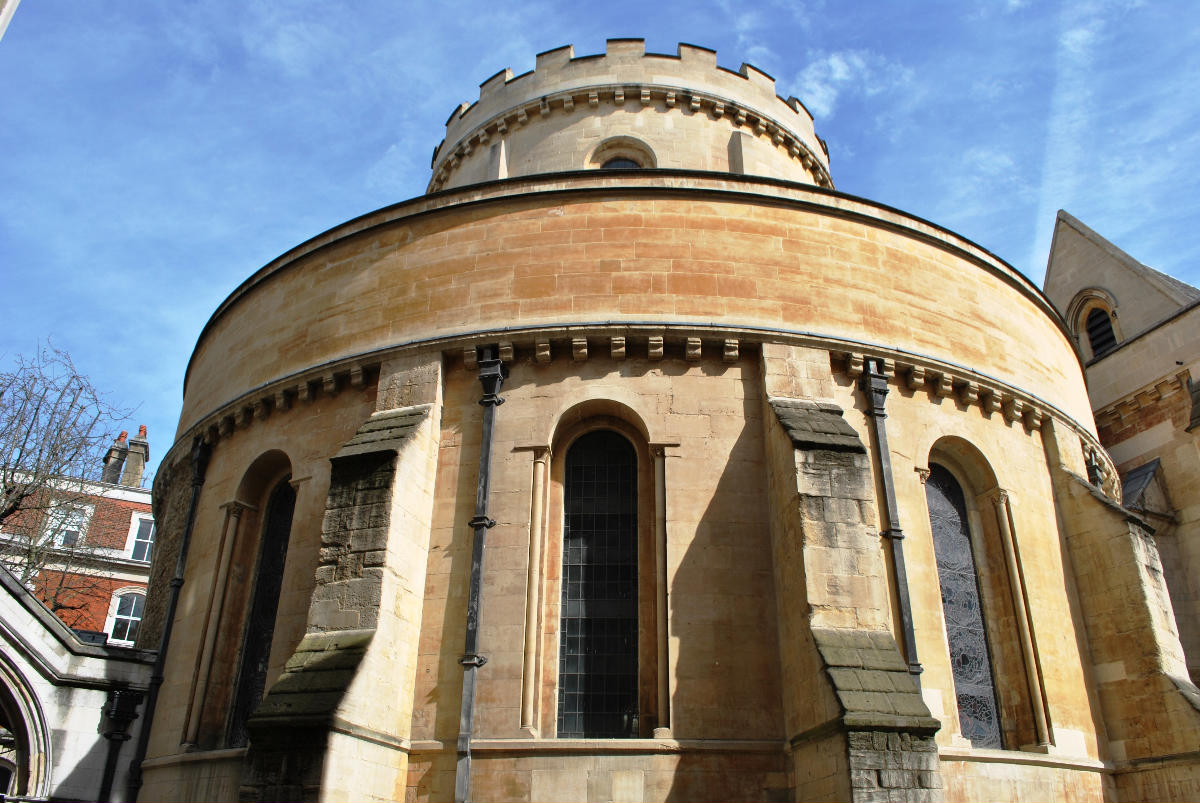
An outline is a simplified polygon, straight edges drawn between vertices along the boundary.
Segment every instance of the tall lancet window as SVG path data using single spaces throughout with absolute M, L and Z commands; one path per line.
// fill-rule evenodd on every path
M 267 504 L 251 604 L 244 635 L 240 669 L 230 718 L 228 745 L 242 746 L 248 743 L 247 721 L 262 700 L 265 692 L 269 660 L 296 497 L 296 493 L 287 476 L 272 490 Z
M 949 470 L 937 464 L 931 464 L 926 492 L 962 735 L 971 740 L 973 747 L 1002 748 L 1002 740 L 997 700 L 976 568 L 963 489 Z
M 565 458 L 563 552 L 557 734 L 561 738 L 618 738 L 638 736 L 638 587 L 637 456 L 630 442 L 615 432 L 601 429 L 581 436 L 569 449 Z

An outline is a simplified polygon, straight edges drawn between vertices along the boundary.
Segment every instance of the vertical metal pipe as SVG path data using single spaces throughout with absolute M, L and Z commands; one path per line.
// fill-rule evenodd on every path
M 1049 746 L 1051 742 L 1049 726 L 1032 632 L 1030 613 L 1024 591 L 1021 567 L 1012 530 L 1008 491 L 1000 489 L 992 497 L 995 508 L 1007 565 L 1011 591 L 1022 649 L 1032 709 L 1039 746 Z
M 538 625 L 541 602 L 541 561 L 546 467 L 549 449 L 540 446 L 534 456 L 527 582 L 526 616 L 521 721 L 521 728 L 531 735 L 535 735 L 539 729 L 535 718 L 535 704 L 539 673 L 537 657 L 541 636 Z
M 923 670 L 918 658 L 902 541 L 904 536 L 900 525 L 885 425 L 885 406 L 889 383 L 878 359 L 866 359 L 860 386 L 866 399 L 868 416 L 874 435 L 875 457 L 879 465 L 884 498 L 883 513 L 883 534 L 888 540 L 896 578 L 898 602 L 905 653 L 909 671 L 920 686 L 920 675 Z
M 174 574 L 169 584 L 170 590 L 157 655 L 153 666 L 147 698 L 144 719 L 138 737 L 135 753 L 130 765 L 127 787 L 129 801 L 136 801 L 142 782 L 142 763 L 145 757 L 156 708 L 158 694 L 164 679 L 163 675 L 181 588 L 183 584 L 190 540 L 195 522 L 199 499 L 212 449 L 198 436 L 194 439 L 191 454 L 192 480 L 191 496 L 185 525 L 181 538 Z
M 457 753 L 455 789 L 455 803 L 465 803 L 470 800 L 471 742 L 472 737 L 477 676 L 478 669 L 486 663 L 486 657 L 480 654 L 478 642 L 479 632 L 481 584 L 486 531 L 496 523 L 488 515 L 492 447 L 496 407 L 504 402 L 498 395 L 507 370 L 500 359 L 496 358 L 496 346 L 485 346 L 479 364 L 479 377 L 484 393 L 479 403 L 484 407 L 475 512 L 470 524 L 473 530 L 472 562 L 470 576 L 464 653 L 459 662 L 464 668 L 464 674 Z

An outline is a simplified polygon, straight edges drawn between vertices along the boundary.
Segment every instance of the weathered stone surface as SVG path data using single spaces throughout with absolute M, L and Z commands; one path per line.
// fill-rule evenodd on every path
M 769 402 L 796 448 L 813 448 L 865 452 L 865 447 L 855 430 L 842 418 L 842 409 L 836 404 L 799 399 L 770 398 Z

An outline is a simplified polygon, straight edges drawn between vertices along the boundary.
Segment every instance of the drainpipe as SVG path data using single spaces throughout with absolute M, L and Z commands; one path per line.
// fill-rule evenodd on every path
M 146 754 L 159 691 L 164 679 L 163 674 L 181 587 L 183 583 L 190 539 L 194 525 L 201 490 L 204 483 L 206 470 L 212 449 L 199 436 L 194 439 L 191 453 L 192 481 L 191 497 L 185 526 L 181 540 L 174 575 L 170 581 L 168 602 L 157 654 L 152 671 L 146 704 L 145 717 L 138 735 L 135 753 L 130 766 L 128 782 L 128 801 L 136 801 L 142 784 L 142 763 Z
M 457 759 L 454 803 L 467 803 L 470 799 L 471 751 L 470 746 L 473 730 L 477 672 L 488 660 L 480 654 L 478 645 L 482 572 L 486 533 L 495 523 L 488 515 L 492 447 L 496 407 L 505 401 L 497 395 L 508 372 L 501 360 L 496 358 L 496 346 L 484 346 L 479 361 L 479 379 L 483 388 L 483 395 L 479 403 L 484 407 L 475 512 L 469 524 L 474 530 L 464 653 L 459 660 L 464 670 L 459 732 L 457 743 Z
M 867 401 L 867 410 L 874 437 L 875 458 L 879 466 L 884 495 L 883 516 L 883 534 L 888 540 L 896 578 L 898 603 L 905 653 L 909 672 L 920 687 L 920 675 L 923 669 L 918 659 L 902 541 L 904 537 L 900 524 L 885 424 L 885 402 L 889 391 L 887 378 L 882 369 L 882 361 L 868 357 L 865 363 L 860 387 Z

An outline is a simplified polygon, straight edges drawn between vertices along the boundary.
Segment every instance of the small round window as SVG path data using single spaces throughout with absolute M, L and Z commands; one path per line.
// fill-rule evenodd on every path
M 632 159 L 624 157 L 614 157 L 604 162 L 601 166 L 604 169 L 637 169 L 641 167 L 639 163 Z

